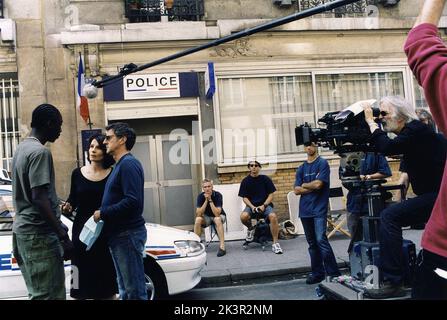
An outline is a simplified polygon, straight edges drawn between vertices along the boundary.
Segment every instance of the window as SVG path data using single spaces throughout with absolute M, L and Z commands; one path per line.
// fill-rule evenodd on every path
M 356 101 L 374 98 L 379 99 L 384 96 L 395 95 L 399 95 L 404 96 L 403 74 L 400 72 L 383 72 L 379 73 L 364 73 L 342 74 L 320 74 L 316 75 L 316 91 L 318 111 L 318 119 L 328 112 L 341 110 Z
M 0 109 L 0 149 L 1 167 L 5 169 L 9 172 L 11 171 L 11 165 L 13 154 L 19 142 L 20 136 L 20 130 L 19 119 L 20 115 L 19 100 L 19 88 L 18 81 L 12 78 L 6 77 L 0 78 L 0 102 L 1 100 Z
M 130 23 L 146 22 L 175 21 L 201 21 L 204 15 L 204 0 L 125 0 L 125 13 Z
M 312 99 L 311 80 L 311 75 L 254 78 L 220 79 L 218 85 L 219 89 L 221 122 L 223 145 L 223 155 L 224 159 L 240 161 L 249 157 L 267 158 L 281 154 L 290 154 L 298 151 L 294 139 L 294 130 L 297 125 L 306 122 L 314 124 L 314 116 Z
M 428 104 L 426 102 L 423 89 L 418 83 L 416 79 L 414 77 L 413 79 L 413 88 L 415 99 L 415 107 L 418 108 L 428 108 Z
M 341 110 L 345 107 L 359 100 L 376 99 L 389 95 L 399 95 L 404 96 L 404 87 L 403 72 L 331 73 L 314 73 L 314 85 L 312 79 L 312 72 L 294 75 L 255 77 L 242 77 L 222 78 L 218 79 L 218 90 L 221 139 L 223 163 L 244 163 L 249 159 L 255 157 L 262 160 L 273 161 L 279 159 L 296 158 L 297 153 L 303 152 L 303 147 L 295 146 L 295 127 L 306 122 L 315 126 L 315 120 L 320 118 L 328 112 Z

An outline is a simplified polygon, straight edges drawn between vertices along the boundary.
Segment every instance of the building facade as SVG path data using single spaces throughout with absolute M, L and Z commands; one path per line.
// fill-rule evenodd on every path
M 377 99 L 386 95 L 403 95 L 418 107 L 425 107 L 423 96 L 407 65 L 402 45 L 417 16 L 422 0 L 402 1 L 387 7 L 387 1 L 365 0 L 343 8 L 317 15 L 214 47 L 147 69 L 104 88 L 95 99 L 88 100 L 93 128 L 102 128 L 112 121 L 127 121 L 137 130 L 138 138 L 134 153 L 142 162 L 145 170 L 145 217 L 149 221 L 175 226 L 190 228 L 194 220 L 195 197 L 200 191 L 200 180 L 205 177 L 212 178 L 216 184 L 238 184 L 247 173 L 247 161 L 255 158 L 262 163 L 277 187 L 274 202 L 281 221 L 289 218 L 286 194 L 293 189 L 295 170 L 306 158 L 302 147 L 295 146 L 294 127 L 306 122 L 314 126 L 325 113 L 340 110 L 358 100 Z M 304 10 L 328 1 L 214 0 L 35 0 L 3 0 L 3 23 L 7 20 L 12 26 L 13 36 L 6 38 L 2 27 L 0 71 L 6 111 L 2 113 L 3 166 L 9 168 L 9 160 L 20 135 L 24 137 L 29 131 L 31 110 L 40 103 L 48 102 L 60 107 L 64 120 L 63 131 L 60 139 L 51 146 L 56 165 L 58 190 L 61 197 L 67 197 L 71 170 L 83 162 L 81 133 L 90 128 L 80 117 L 75 105 L 78 61 L 80 54 L 84 60 L 87 78 L 98 79 L 117 74 L 124 65 L 131 63 L 141 65 L 292 13 Z M 209 61 L 214 65 L 215 94 L 207 95 L 209 80 L 207 69 Z M 327 150 L 320 150 L 334 168 L 338 168 L 338 157 Z M 447 21 L 443 16 L 441 30 L 447 26 Z M 392 163 L 393 167 L 397 173 L 398 163 Z

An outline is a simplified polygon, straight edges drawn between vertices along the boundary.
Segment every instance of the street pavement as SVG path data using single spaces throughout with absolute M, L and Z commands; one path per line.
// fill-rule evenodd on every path
M 226 242 L 226 248 L 227 254 L 222 257 L 217 257 L 218 242 L 211 242 L 207 248 L 207 264 L 201 272 L 202 279 L 198 287 L 208 287 L 228 285 L 265 277 L 278 276 L 290 274 L 295 274 L 308 273 L 310 270 L 310 260 L 308 252 L 308 247 L 304 234 L 293 239 L 287 240 L 279 240 L 284 253 L 280 255 L 274 254 L 271 249 L 271 242 L 265 247 L 265 251 L 262 251 L 261 246 L 256 243 L 251 243 L 246 251 L 242 247 L 243 240 Z M 341 234 L 337 234 L 329 239 L 335 255 L 338 264 L 340 268 L 347 268 L 349 265 L 349 258 L 347 253 L 347 249 L 349 242 L 349 238 Z M 418 251 L 420 249 L 420 241 L 423 230 L 418 230 L 409 229 L 403 231 L 403 237 L 414 242 Z

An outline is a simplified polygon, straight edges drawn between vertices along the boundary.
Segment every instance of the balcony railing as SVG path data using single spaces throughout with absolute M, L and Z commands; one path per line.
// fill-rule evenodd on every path
M 322 14 L 320 15 L 331 17 L 347 17 L 368 16 L 372 13 L 367 11 L 367 6 L 370 5 L 379 6 L 379 0 L 363 0 L 337 8 L 331 11 Z M 298 11 L 302 11 L 311 8 L 333 1 L 334 0 L 299 0 L 297 3 L 299 7 Z
M 178 21 L 200 21 L 204 15 L 204 0 L 125 0 L 125 10 L 126 16 L 131 23 L 140 22 Z
M 0 0 L 0 18 L 4 18 L 4 1 L 2 0 Z

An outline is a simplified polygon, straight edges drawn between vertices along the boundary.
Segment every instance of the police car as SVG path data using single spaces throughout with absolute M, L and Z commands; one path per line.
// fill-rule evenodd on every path
M 144 261 L 146 284 L 149 299 L 161 299 L 170 295 L 181 293 L 191 289 L 197 285 L 201 279 L 200 273 L 206 262 L 206 254 L 204 245 L 200 243 L 200 239 L 195 233 L 156 224 L 146 223 L 147 232 L 146 255 Z M 12 254 L 12 216 L 6 211 L 11 211 L 12 201 L 11 191 L 6 188 L 0 188 L 0 237 L 0 299 L 18 299 L 27 297 L 27 290 L 19 268 Z M 66 263 L 65 267 L 67 296 L 72 280 L 70 262 Z M 62 215 L 62 221 L 71 231 L 72 221 Z M 1 205 L 5 206 L 10 210 L 2 210 Z

